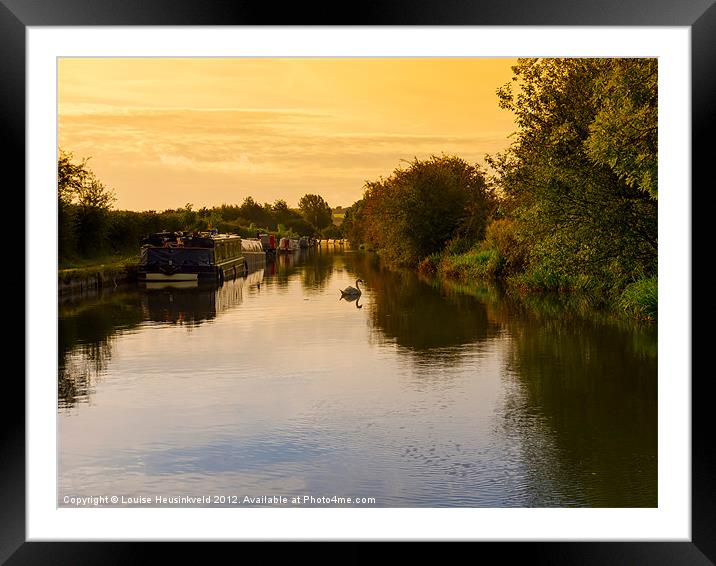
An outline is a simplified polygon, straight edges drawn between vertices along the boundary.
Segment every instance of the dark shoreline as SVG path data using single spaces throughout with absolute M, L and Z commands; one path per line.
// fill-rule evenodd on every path
M 102 264 L 75 269 L 64 269 L 58 270 L 58 293 L 59 297 L 83 294 L 100 290 L 107 287 L 115 287 L 136 281 L 136 265 L 124 264 L 104 265 Z

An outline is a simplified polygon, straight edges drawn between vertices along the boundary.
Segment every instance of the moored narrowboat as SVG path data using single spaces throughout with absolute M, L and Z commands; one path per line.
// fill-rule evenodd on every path
M 299 243 L 298 239 L 293 238 L 283 237 L 280 241 L 279 246 L 277 251 L 280 253 L 291 253 L 295 252 L 299 250 Z
M 265 267 L 267 253 L 264 251 L 261 239 L 247 238 L 242 238 L 241 244 L 244 258 L 249 266 L 249 270 L 252 271 Z
M 275 234 L 261 233 L 260 232 L 259 237 L 263 247 L 263 250 L 268 254 L 276 254 L 277 244 Z
M 241 237 L 234 235 L 211 233 L 202 233 L 163 232 L 150 235 L 142 241 L 141 256 L 138 272 L 139 281 L 180 281 L 219 282 L 239 276 L 245 276 L 248 272 L 248 265 L 243 255 Z

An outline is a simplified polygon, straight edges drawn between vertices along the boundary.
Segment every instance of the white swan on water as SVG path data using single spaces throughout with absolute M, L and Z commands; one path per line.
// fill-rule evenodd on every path
M 346 296 L 350 297 L 361 296 L 362 292 L 359 287 L 359 283 L 364 283 L 362 279 L 357 279 L 355 283 L 356 287 L 349 286 L 339 292 L 341 292 L 341 298 Z

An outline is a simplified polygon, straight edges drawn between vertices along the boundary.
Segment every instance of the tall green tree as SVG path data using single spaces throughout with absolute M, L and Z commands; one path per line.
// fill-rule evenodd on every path
M 273 219 L 270 208 L 268 209 L 257 202 L 251 196 L 247 196 L 244 200 L 240 208 L 240 217 L 252 223 L 256 226 L 267 226 L 272 223 Z
M 301 218 L 301 215 L 297 212 L 290 209 L 287 203 L 284 199 L 277 199 L 271 206 L 273 221 L 273 227 L 275 228 L 280 224 L 286 225 Z
M 349 208 L 345 209 L 344 220 L 341 226 L 343 234 L 353 246 L 357 246 L 366 242 L 365 235 L 363 229 L 365 221 L 363 209 L 365 203 L 363 198 L 354 203 Z
M 317 234 L 324 228 L 328 226 L 332 223 L 332 214 L 331 209 L 327 202 L 319 195 L 311 194 L 305 194 L 299 201 L 298 206 L 305 219 L 314 229 Z
M 497 91 L 501 106 L 514 112 L 517 128 L 511 148 L 489 161 L 498 173 L 499 185 L 514 216 L 530 239 L 530 263 L 564 276 L 594 275 L 602 280 L 608 274 L 616 286 L 632 278 L 655 271 L 657 252 L 657 211 L 655 178 L 656 154 L 651 136 L 655 133 L 655 80 L 645 83 L 640 94 L 631 91 L 638 75 L 646 77 L 650 71 L 648 64 L 606 59 L 521 59 L 514 68 L 512 81 Z M 628 98 L 633 100 L 632 108 L 641 107 L 638 121 L 629 113 L 613 112 Z M 641 135 L 634 147 L 621 139 L 638 131 Z
M 611 59 L 603 62 L 603 71 L 595 84 L 594 102 L 598 110 L 593 122 L 589 125 L 590 133 L 585 145 L 589 156 L 595 163 L 609 166 L 619 178 L 629 186 L 644 192 L 654 199 L 658 197 L 658 88 L 658 64 L 656 59 Z

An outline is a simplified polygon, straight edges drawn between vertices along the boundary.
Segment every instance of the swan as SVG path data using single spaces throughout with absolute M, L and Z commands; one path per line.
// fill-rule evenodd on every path
M 361 296 L 362 292 L 359 287 L 359 283 L 364 283 L 362 279 L 357 279 L 355 283 L 356 287 L 349 286 L 339 292 L 341 292 L 341 298 L 346 297 L 354 297 Z

